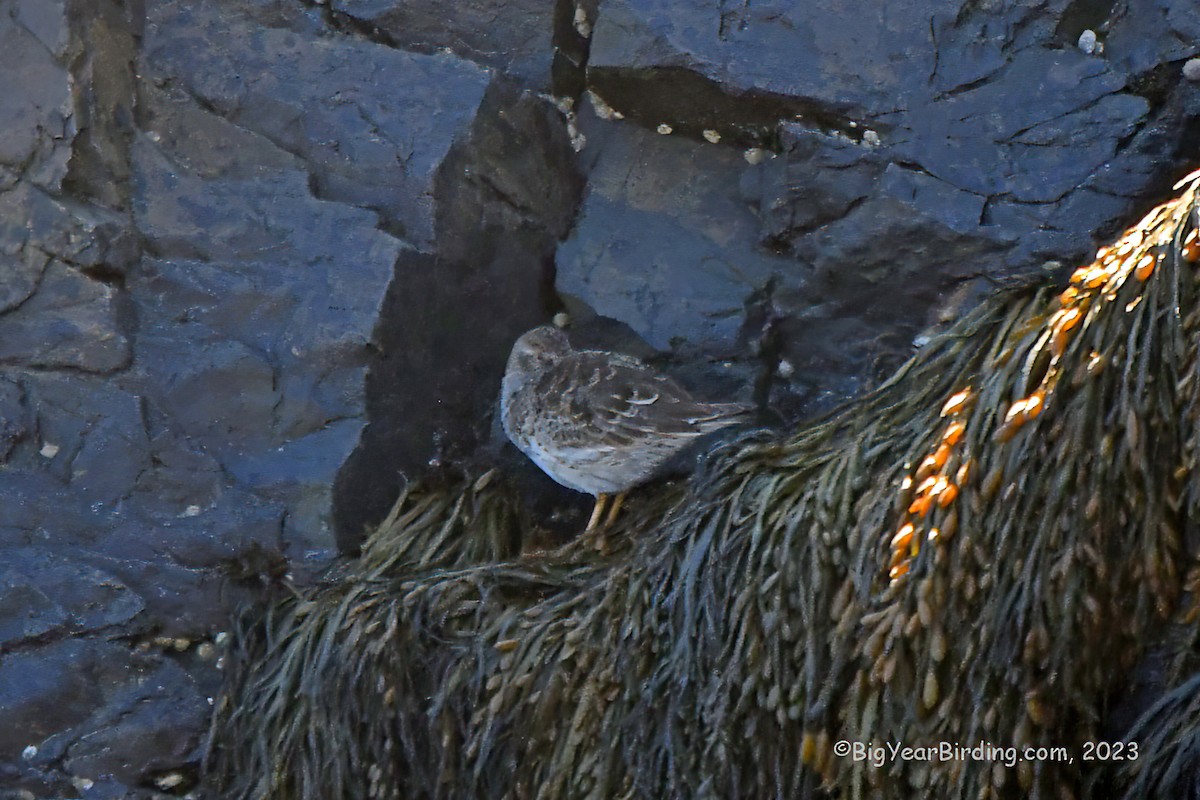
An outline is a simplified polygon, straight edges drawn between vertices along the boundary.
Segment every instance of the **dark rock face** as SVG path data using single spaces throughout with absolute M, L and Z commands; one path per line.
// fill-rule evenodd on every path
M 553 37 L 556 0 L 470 0 L 449 4 L 432 0 L 398 3 L 391 0 L 332 0 L 333 23 L 361 31 L 366 30 L 397 48 L 422 52 L 445 49 L 464 59 L 507 73 L 533 89 L 550 89 L 555 45 Z
M 961 3 L 890 4 L 885 15 L 863 5 L 857 14 L 842 3 L 770 4 L 730 10 L 719 4 L 622 0 L 604 3 L 591 44 L 588 82 L 609 108 L 648 129 L 769 148 L 771 155 L 741 181 L 760 222 L 758 246 L 784 255 L 793 267 L 771 272 L 775 282 L 757 288 L 766 347 L 782 368 L 782 405 L 814 401 L 832 382 L 836 396 L 861 383 L 862 365 L 882 354 L 893 365 L 942 300 L 967 278 L 1037 275 L 1044 261 L 1076 261 L 1136 212 L 1130 198 L 1150 198 L 1183 168 L 1163 169 L 1196 133 L 1196 90 L 1178 76 L 1178 62 L 1190 53 L 1173 37 L 1189 35 L 1196 22 L 1164 10 L 1152 23 L 1130 15 L 1069 20 L 1066 2 L 997 18 L 996 9 Z M 1074 42 L 1085 27 L 1108 28 L 1104 55 L 1083 53 Z M 668 278 L 659 292 L 641 283 L 641 305 L 660 305 L 675 289 Z M 643 149 L 643 165 L 658 163 L 665 145 Z M 592 258 L 601 281 L 608 266 Z M 1150 82 L 1156 68 L 1172 77 Z M 1154 28 L 1141 39 L 1129 31 Z M 879 348 L 881 333 L 894 340 Z
M 386 2 L 0 0 L 0 444 L 0 787 L 42 795 L 138 796 L 194 783 L 217 669 L 212 643 L 238 600 L 291 569 L 298 575 L 357 544 L 364 528 L 384 515 L 403 479 L 469 459 L 510 458 L 490 419 L 500 375 L 513 338 L 566 308 L 582 327 L 621 323 L 661 353 L 666 366 L 707 393 L 755 398 L 789 420 L 851 397 L 912 351 L 914 337 L 1001 282 L 1052 276 L 1141 212 L 1194 161 L 1200 142 L 1200 86 L 1179 76 L 1200 41 L 1200 21 L 1183 0 L 1157 0 L 1147 8 L 1059 2 L 1011 9 L 976 3 L 779 3 L 732 8 L 700 0 Z M 533 470 L 526 481 L 544 507 L 571 501 Z M 1090 29 L 1099 45 L 1086 53 L 1076 42 Z
M 349 38 L 332 40 L 238 22 L 237 15 L 189 3 L 160 3 L 148 8 L 142 56 L 152 79 L 176 85 L 204 109 L 239 128 L 258 134 L 273 146 L 298 157 L 318 198 L 377 211 L 388 227 L 413 244 L 428 245 L 432 223 L 431 180 L 458 130 L 469 123 L 487 83 L 486 71 L 453 56 L 415 54 Z M 311 73 L 324 75 L 328 83 L 305 79 Z M 220 49 L 195 45 L 212 41 L 224 42 Z M 211 225 L 200 228 L 213 239 Z
M 143 601 L 112 575 L 80 563 L 62 562 L 44 549 L 23 548 L 9 550 L 0 585 L 4 592 L 0 607 L 0 642 L 9 647 L 59 630 L 77 633 L 98 630 L 126 622 L 141 612 L 145 606 Z

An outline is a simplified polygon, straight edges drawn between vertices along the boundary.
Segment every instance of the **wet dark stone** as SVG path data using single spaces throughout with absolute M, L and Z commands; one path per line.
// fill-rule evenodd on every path
M 305 547 L 328 547 L 330 488 L 339 469 L 360 439 L 364 417 L 363 382 L 380 309 L 401 243 L 377 230 L 380 226 L 426 244 L 433 231 L 436 168 L 482 98 L 487 74 L 450 56 L 406 54 L 369 42 L 256 29 L 235 15 L 200 13 L 166 2 L 152 12 L 147 64 L 158 75 L 178 73 L 179 81 L 162 79 L 143 115 L 151 134 L 133 144 L 140 177 L 135 216 L 158 258 L 146 260 L 129 286 L 148 329 L 139 340 L 139 363 L 152 388 L 149 393 L 168 426 L 200 441 L 239 486 L 287 506 L 284 536 Z M 199 63 L 186 62 L 173 44 L 197 31 L 224 33 L 229 52 L 195 55 Z M 229 83 L 226 65 L 231 57 L 247 75 L 275 66 L 272 88 Z M 440 86 L 440 110 L 405 99 L 433 84 Z M 396 76 L 385 85 L 362 77 L 374 73 Z M 318 130 L 343 132 L 321 145 Z M 325 89 L 303 76 L 325 74 Z M 341 203 L 373 208 L 380 216 Z M 199 359 L 188 358 L 199 343 Z M 327 300 L 336 286 L 336 304 Z
M 129 621 L 144 608 L 142 600 L 112 575 L 82 564 L 74 563 L 48 549 L 19 548 L 3 550 L 3 565 L 0 569 L 0 652 L 26 639 L 45 635 L 50 632 L 79 633 L 105 628 Z
M 139 88 L 141 102 L 138 107 L 139 128 L 146 136 L 139 139 L 143 158 L 160 160 L 155 170 L 138 168 L 139 184 L 144 195 L 152 195 L 145 181 L 156 172 L 167 170 L 177 164 L 185 169 L 183 178 L 207 180 L 217 179 L 253 181 L 256 176 L 304 170 L 303 159 L 282 149 L 262 135 L 235 125 L 208 110 L 175 81 L 165 79 L 159 82 L 144 82 Z M 189 243 L 178 237 L 162 237 L 150 246 L 153 253 L 174 248 L 186 249 Z M 172 231 L 171 218 L 164 217 L 163 232 Z M 149 197 L 141 213 L 150 213 L 153 208 Z M 143 224 L 138 227 L 153 230 L 153 225 Z M 235 250 L 239 239 L 234 239 L 230 249 Z M 164 215 L 172 212 L 169 207 L 162 210 Z
M 76 131 L 68 70 L 60 61 L 65 55 L 67 34 L 63 0 L 51 0 L 43 5 L 25 2 L 0 16 L 0 73 L 5 76 L 5 91 L 0 94 L 0 119 L 4 120 L 4 136 L 0 138 L 0 164 L 20 169 L 22 179 L 39 188 L 55 191 L 61 187 L 71 153 L 71 144 Z
M 1196 42 L 1200 40 L 1200 20 L 1189 3 L 1178 0 L 1155 0 L 1144 7 L 1136 8 L 1113 2 L 1108 19 L 1092 21 L 1096 30 L 1103 29 L 1104 58 L 1126 74 L 1138 75 L 1172 62 L 1178 64 L 1196 55 Z M 1068 38 L 1074 30 L 1063 31 Z
M 194 772 L 209 707 L 194 678 L 178 665 L 156 653 L 132 654 L 122 646 L 87 639 L 73 639 L 46 646 L 35 654 L 22 652 L 0 656 L 0 711 L 6 720 L 23 720 L 23 725 L 5 725 L 0 732 L 0 762 L 7 762 L 8 785 L 54 786 L 59 796 L 76 796 L 85 789 L 88 796 L 113 798 L 149 796 L 145 791 L 134 794 L 129 785 L 148 785 L 155 774 L 171 769 Z M 211 663 L 196 669 L 214 673 Z
M 978 225 L 984 200 L 926 174 L 890 164 L 872 188 L 872 194 L 843 217 L 820 227 L 793 245 L 797 256 L 814 267 L 819 300 L 844 304 L 833 316 L 843 317 L 864 316 L 875 325 L 899 321 L 882 318 L 893 307 L 895 315 L 908 314 L 930 307 L 937 293 L 985 269 L 991 253 L 1008 246 L 1002 231 Z M 926 292 L 926 299 L 906 302 L 904 297 Z
M 298 33 L 308 35 L 321 35 L 330 33 L 330 26 L 327 20 L 328 15 L 323 3 L 298 3 L 291 0 L 233 0 L 223 3 L 225 11 L 240 20 L 253 22 L 257 26 L 289 30 Z
M 795 243 L 822 226 L 847 216 L 855 206 L 871 196 L 889 161 L 879 148 L 862 146 L 848 137 L 818 132 L 794 122 L 782 125 L 780 158 L 770 160 L 759 169 L 747 172 L 742 182 L 747 194 L 760 209 L 763 221 L 761 244 L 785 252 L 791 250 Z
M 379 211 L 390 230 L 418 245 L 428 245 L 432 231 L 430 184 L 454 137 L 470 121 L 489 79 L 485 70 L 451 54 L 414 54 L 351 38 L 316 37 L 248 25 L 212 6 L 180 2 L 147 3 L 147 22 L 141 62 L 149 80 L 176 81 L 203 106 L 232 123 L 259 134 L 305 162 L 317 193 L 325 198 Z M 198 42 L 222 41 L 222 47 L 193 46 Z
M 0 317 L 18 307 L 32 296 L 41 281 L 51 257 L 40 248 L 28 246 L 30 222 L 34 220 L 34 203 L 45 202 L 45 196 L 39 191 L 26 185 L 15 188 L 0 195 L 0 262 L 3 266 L 5 279 L 0 286 Z
M 61 58 L 66 54 L 70 41 L 65 13 L 68 0 L 46 0 L 42 2 L 22 2 L 17 4 L 14 16 L 16 23 L 23 29 L 34 37 L 56 58 Z
M 28 434 L 28 418 L 23 401 L 23 393 L 19 384 L 14 381 L 0 377 L 0 465 L 6 461 L 16 444 Z
M 597 24 L 589 68 L 592 82 L 610 104 L 650 127 L 663 122 L 694 137 L 705 127 L 777 150 L 780 131 L 788 158 L 787 125 L 830 135 L 830 146 L 842 151 L 853 141 L 882 144 L 875 159 L 922 171 L 984 202 L 979 224 L 992 229 L 987 238 L 1012 241 L 992 270 L 998 273 L 1026 272 L 1048 258 L 1078 259 L 1129 213 L 1131 199 L 1162 180 L 1162 148 L 1153 155 L 1137 140 L 1152 129 L 1177 144 L 1187 135 L 1178 112 L 1160 113 L 1163 98 L 1145 90 L 1140 75 L 1154 65 L 1185 57 L 1194 20 L 1164 2 L 1162 14 L 1122 14 L 1111 20 L 1113 51 L 1104 57 L 1084 54 L 1056 28 L 1063 2 L 1050 9 L 1013 8 L 1006 19 L 959 2 L 891 4 L 886 18 L 871 14 L 847 17 L 839 3 L 778 4 L 731 10 L 713 4 L 706 14 L 721 24 L 697 27 L 692 21 L 705 10 L 652 0 L 625 0 L 605 4 Z M 846 196 L 814 219 L 788 208 L 800 229 L 823 222 L 853 197 Z M 1160 92 L 1187 91 L 1170 70 Z M 830 164 L 836 157 L 808 153 L 805 162 Z M 854 194 L 854 180 L 836 192 Z M 692 87 L 682 94 L 669 92 L 675 86 Z M 1028 97 L 1030 102 L 1008 103 L 1011 97 Z M 655 91 L 665 97 L 646 106 Z M 845 168 L 826 176 L 848 177 Z
M 932 74 L 935 55 L 915 42 L 913 36 L 928 37 L 931 16 L 959 7 L 953 0 L 936 3 L 898 3 L 890 5 L 886 19 L 876 14 L 848 14 L 844 4 L 830 1 L 800 4 L 776 1 L 727 8 L 715 1 L 682 4 L 661 0 L 619 0 L 603 2 L 594 30 L 589 65 L 590 72 L 624 71 L 632 77 L 646 70 L 686 69 L 720 84 L 728 94 L 742 95 L 747 93 L 803 98 L 832 112 L 851 112 L 861 115 L 894 108 L 907 76 Z
M 128 219 L 123 215 L 92 205 L 55 198 L 27 183 L 0 194 L 0 260 L 10 278 L 0 290 L 0 314 L 8 310 L 31 295 L 51 256 L 102 279 L 111 280 L 126 273 L 139 256 L 137 238 Z
M 821 406 L 853 394 L 891 371 L 911 353 L 915 334 L 936 321 L 939 307 L 973 276 L 990 272 L 1000 275 L 999 261 L 1014 245 L 1014 236 L 1000 227 L 982 223 L 985 199 L 921 172 L 882 162 L 879 151 L 800 131 L 783 157 L 784 165 L 765 186 L 764 197 L 771 242 L 785 246 L 794 258 L 813 269 L 809 285 L 798 291 L 781 283 L 756 300 L 748 327 L 761 330 L 778 365 L 772 381 L 775 398 L 787 408 L 809 397 Z M 817 176 L 832 167 L 848 179 L 834 187 Z
M 465 0 L 450 5 L 436 0 L 415 0 L 411 2 L 395 2 L 391 0 L 332 0 L 330 7 L 339 14 L 365 28 L 378 30 L 397 47 L 425 52 L 445 47 L 463 58 L 498 69 L 537 89 L 550 89 L 551 66 L 554 55 L 554 18 L 556 5 L 570 5 L 551 0 Z
M 79 735 L 66 749 L 64 767 L 72 774 L 106 776 L 131 785 L 148 783 L 157 773 L 194 764 L 210 707 L 187 672 L 171 660 L 161 659 L 154 666 L 146 665 L 144 674 L 120 687 L 112 696 L 104 709 L 78 730 Z
M 145 547 L 123 536 L 105 548 L 106 554 L 84 554 L 89 561 L 117 577 L 146 601 L 147 608 L 136 621 L 140 630 L 151 631 L 166 636 L 199 637 L 227 628 L 232 608 L 254 596 L 249 590 L 228 586 L 223 569 L 179 566 L 145 553 Z M 143 552 L 141 560 L 130 553 Z M 233 549 L 235 544 L 225 543 L 226 549 Z M 170 528 L 161 533 L 174 533 Z M 219 528 L 214 534 L 225 532 Z
M 162 430 L 148 439 L 149 464 L 136 475 L 134 501 L 141 512 L 153 519 L 172 520 L 187 516 L 192 509 L 207 509 L 217 504 L 225 490 L 225 480 L 220 464 L 214 457 L 189 446 L 186 438 L 173 431 Z
M 63 609 L 38 586 L 30 583 L 27 577 L 6 569 L 0 572 L 0 645 L 8 642 L 37 637 L 61 627 L 67 622 L 67 616 Z
M 362 383 L 377 311 L 401 243 L 377 230 L 371 212 L 313 199 L 295 160 L 262 138 L 210 118 L 206 131 L 187 124 L 204 116 L 181 99 L 162 96 L 163 104 L 152 111 L 159 142 L 135 142 L 134 161 L 143 177 L 135 206 L 137 219 L 162 257 L 145 259 L 128 284 L 144 330 L 137 343 L 137 379 L 164 429 L 189 436 L 244 488 L 299 505 L 288 517 L 287 535 L 297 541 L 319 546 L 332 529 L 327 500 L 334 476 L 357 441 L 363 412 Z M 184 145 L 191 170 L 174 169 L 169 160 Z M 293 454 L 305 452 L 305 479 L 297 482 Z M 241 162 L 216 144 L 220 140 L 243 146 Z M 181 181 L 188 185 L 186 205 L 177 204 Z M 329 287 L 337 285 L 337 302 L 330 303 Z M 198 138 L 207 145 L 190 146 Z
M 107 693 L 123 680 L 130 658 L 125 648 L 115 645 L 72 639 L 48 645 L 41 649 L 0 655 L 0 717 L 9 723 L 0 727 L 0 761 L 16 761 L 27 746 L 40 744 L 47 738 L 72 728 L 82 722 L 103 705 Z
M 589 175 L 589 192 L 574 230 L 557 254 L 557 290 L 578 299 L 597 313 L 626 323 L 655 348 L 666 349 L 684 342 L 718 351 L 731 348 L 741 323 L 741 312 L 747 296 L 765 286 L 773 275 L 786 275 L 792 283 L 803 282 L 803 267 L 762 250 L 757 243 L 761 222 L 738 188 L 744 172 L 752 170 L 738 151 L 621 125 L 587 155 L 594 160 Z
M 272 364 L 257 351 L 240 342 L 220 337 L 199 325 L 183 326 L 184 337 L 145 335 L 139 339 L 139 367 L 160 387 L 156 405 L 175 423 L 174 427 L 193 439 L 204 443 L 206 449 L 223 461 L 234 459 L 241 453 L 261 451 L 272 443 L 272 413 L 278 401 Z
M 81 503 L 111 503 L 128 493 L 131 485 L 148 461 L 148 445 L 137 398 L 103 381 L 85 380 L 69 375 L 27 375 L 23 381 L 29 404 L 34 411 L 38 436 L 16 465 L 23 468 L 48 471 L 76 494 Z
M 119 293 L 111 287 L 84 274 L 59 261 L 51 261 L 38 278 L 37 287 L 31 296 L 0 318 L 0 363 L 18 361 L 35 367 L 72 368 L 88 372 L 110 372 L 124 367 L 130 359 L 129 343 L 118 319 Z

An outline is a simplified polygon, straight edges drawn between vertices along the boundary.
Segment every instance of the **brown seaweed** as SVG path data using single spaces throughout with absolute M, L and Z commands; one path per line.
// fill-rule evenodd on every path
M 826 789 L 848 797 L 1079 797 L 1105 766 L 1082 761 L 1084 743 L 1098 740 L 1105 699 L 1120 689 L 1148 642 L 1178 611 L 1191 561 L 1184 539 L 1186 520 L 1199 518 L 1197 345 L 1200 341 L 1196 175 L 1177 199 L 1157 208 L 1056 291 L 1043 287 L 999 292 L 934 340 L 881 387 L 843 409 L 789 433 L 753 431 L 720 448 L 686 484 L 662 483 L 636 492 L 601 553 L 590 535 L 552 552 L 517 555 L 523 528 L 515 492 L 501 474 L 408 488 L 358 560 L 331 584 L 244 617 L 227 654 L 231 678 L 214 723 L 213 774 L 228 796 L 243 798 L 795 798 Z M 1065 747 L 1074 760 L 889 759 L 879 763 L 839 754 L 839 741 L 929 747 L 942 743 Z M 1195 764 L 1195 732 L 1171 730 L 1155 738 L 1177 771 Z M 1184 723 L 1200 718 L 1193 678 L 1163 702 Z

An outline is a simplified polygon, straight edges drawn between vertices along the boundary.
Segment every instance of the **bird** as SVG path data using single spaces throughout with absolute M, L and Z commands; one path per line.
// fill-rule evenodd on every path
M 555 481 L 568 488 L 596 497 L 585 534 L 597 528 L 609 499 L 615 496 L 602 529 L 612 524 L 628 490 L 652 479 L 673 456 L 701 436 L 743 422 L 754 407 L 740 403 L 709 403 L 696 400 L 685 388 L 637 358 L 606 350 L 575 350 L 564 332 L 554 325 L 541 325 L 522 334 L 512 347 L 502 382 L 500 405 L 503 430 L 514 445 Z

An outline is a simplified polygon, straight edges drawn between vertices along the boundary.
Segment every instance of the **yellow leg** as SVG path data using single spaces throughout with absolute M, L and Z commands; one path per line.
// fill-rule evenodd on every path
M 601 493 L 597 495 L 592 513 L 584 533 L 590 532 L 595 529 L 603 514 L 604 508 L 610 495 Z
M 627 492 L 620 492 L 614 499 L 610 507 L 606 518 L 602 528 L 608 529 L 614 522 L 624 502 Z

